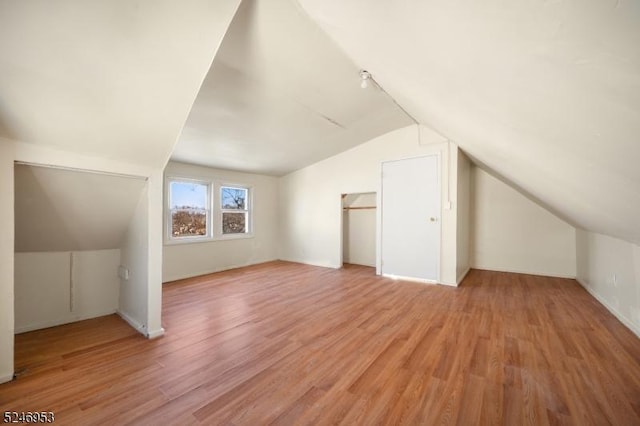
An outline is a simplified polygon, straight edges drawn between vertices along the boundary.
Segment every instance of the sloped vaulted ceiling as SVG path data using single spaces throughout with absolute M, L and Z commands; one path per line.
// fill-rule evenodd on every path
M 640 243 L 640 2 L 634 0 L 532 1 L 528 2 L 447 0 L 435 1 L 299 0 L 302 7 L 362 68 L 368 69 L 395 98 L 421 121 L 456 142 L 478 162 L 578 227 Z
M 68 0 L 1 0 L 0 5 L 0 137 L 88 155 L 92 155 L 159 168 L 164 167 L 215 54 L 241 0 L 120 0 L 98 1 Z
M 15 165 L 15 252 L 97 250 L 119 248 L 138 203 L 146 180 L 127 177 L 23 165 Z
M 237 12 L 194 104 L 172 157 L 175 160 L 215 167 L 275 175 L 283 175 L 355 146 L 383 133 L 410 124 L 411 120 L 381 91 L 359 89 L 359 68 L 306 14 L 294 0 L 243 0 Z

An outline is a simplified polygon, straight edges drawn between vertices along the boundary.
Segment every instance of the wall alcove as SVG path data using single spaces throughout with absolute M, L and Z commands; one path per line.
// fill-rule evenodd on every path
M 130 223 L 145 191 L 147 183 L 144 178 L 21 164 L 15 164 L 15 332 L 19 333 L 114 313 L 118 311 L 123 297 L 120 293 L 121 280 L 128 280 L 129 271 L 122 256 Z
M 376 261 L 376 192 L 368 192 L 366 193 L 359 193 L 343 194 L 342 198 L 343 218 L 343 263 L 354 264 L 375 267 Z

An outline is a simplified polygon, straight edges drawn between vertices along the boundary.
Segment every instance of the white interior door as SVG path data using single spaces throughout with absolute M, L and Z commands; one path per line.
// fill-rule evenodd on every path
M 381 238 L 382 242 L 381 246 L 382 274 L 434 282 L 438 280 L 440 249 L 440 197 L 439 156 L 428 156 L 382 163 Z

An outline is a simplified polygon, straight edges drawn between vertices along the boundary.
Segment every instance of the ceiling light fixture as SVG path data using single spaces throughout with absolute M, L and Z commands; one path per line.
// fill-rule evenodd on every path
M 361 70 L 360 73 L 361 82 L 360 86 L 362 89 L 366 89 L 369 85 L 369 81 L 371 80 L 373 81 L 372 75 L 367 71 L 365 70 Z
M 375 87 L 376 87 L 391 99 L 392 102 L 407 116 L 419 127 L 419 122 L 410 114 L 389 94 L 373 77 L 371 73 L 363 69 L 359 71 L 359 75 L 361 79 L 360 88 L 364 89 L 368 88 L 370 84 Z

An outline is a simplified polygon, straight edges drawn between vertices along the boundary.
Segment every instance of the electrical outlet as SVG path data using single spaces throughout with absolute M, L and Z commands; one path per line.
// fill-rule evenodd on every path
M 126 281 L 127 280 L 129 280 L 129 269 L 124 266 L 120 265 L 118 269 L 118 276 L 122 279 Z
M 612 277 L 612 282 L 614 287 L 617 287 L 617 274 L 614 273 Z

